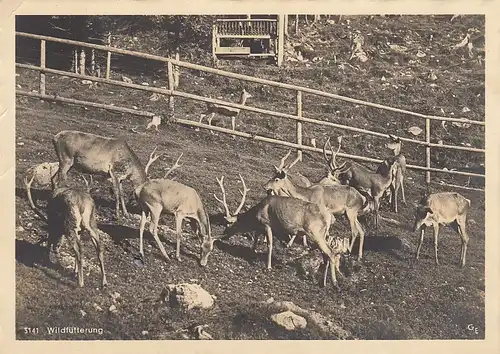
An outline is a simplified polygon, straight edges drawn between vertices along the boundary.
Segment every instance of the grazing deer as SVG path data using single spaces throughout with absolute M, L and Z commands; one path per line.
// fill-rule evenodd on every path
M 332 158 L 332 168 L 331 173 L 339 180 L 343 183 L 362 191 L 369 192 L 374 201 L 375 227 L 378 230 L 379 220 L 380 219 L 379 212 L 380 200 L 387 188 L 389 188 L 396 175 L 397 167 L 398 165 L 396 160 L 391 162 L 388 171 L 384 171 L 383 175 L 370 170 L 364 166 L 357 163 L 349 159 L 339 166 L 336 164 L 336 153 Z M 341 142 L 339 138 L 339 151 Z
M 139 234 L 140 238 L 140 254 L 144 260 L 143 243 L 143 234 L 148 215 L 151 216 L 150 230 L 162 254 L 167 261 L 170 260 L 158 236 L 158 226 L 160 215 L 164 212 L 175 215 L 176 229 L 176 257 L 180 262 L 180 241 L 182 234 L 182 223 L 185 218 L 190 219 L 192 228 L 197 234 L 203 238 L 201 249 L 201 257 L 200 262 L 201 266 L 205 266 L 209 255 L 213 248 L 213 240 L 211 236 L 211 229 L 208 215 L 205 210 L 204 206 L 200 197 L 196 190 L 190 187 L 173 180 L 164 178 L 162 179 L 151 179 L 136 187 L 134 193 L 137 201 L 142 210 L 141 217 Z M 167 173 L 165 177 L 177 166 L 178 159 L 176 163 Z
M 59 160 L 59 169 L 56 175 L 52 179 L 52 183 L 55 188 L 62 181 L 66 179 L 68 171 L 73 167 L 83 173 L 109 175 L 113 186 L 116 204 L 116 217 L 119 219 L 120 201 L 123 213 L 127 218 L 129 215 L 124 200 L 122 186 L 121 182 L 126 179 L 130 180 L 135 188 L 144 183 L 147 178 L 147 172 L 137 156 L 129 146 L 125 140 L 117 138 L 110 138 L 88 133 L 77 131 L 61 131 L 54 136 L 53 143 L 55 150 Z
M 48 248 L 49 254 L 52 249 L 58 256 L 60 246 L 64 235 L 73 247 L 75 254 L 75 271 L 78 275 L 78 283 L 80 287 L 84 287 L 83 258 L 83 248 L 79 232 L 83 229 L 89 232 L 92 242 L 96 249 L 100 265 L 102 276 L 101 282 L 103 287 L 107 285 L 106 275 L 104 268 L 104 260 L 103 247 L 100 241 L 95 214 L 95 203 L 87 190 L 60 186 L 53 190 L 52 197 L 49 201 L 48 206 L 48 216 L 47 218 L 49 227 Z M 87 189 L 90 187 L 87 183 Z
M 268 250 L 267 269 L 272 269 L 273 231 L 283 231 L 288 234 L 295 235 L 301 234 L 307 236 L 312 242 L 316 243 L 322 252 L 329 260 L 332 282 L 337 288 L 336 270 L 341 274 L 338 268 L 340 256 L 329 247 L 327 240 L 328 232 L 331 222 L 331 216 L 329 212 L 318 205 L 298 199 L 272 195 L 267 196 L 257 204 L 244 213 L 240 213 L 245 201 L 247 190 L 243 177 L 239 175 L 243 185 L 242 199 L 236 211 L 231 215 L 226 200 L 226 194 L 223 183 L 224 177 L 217 180 L 222 192 L 222 200 L 214 194 L 215 199 L 223 204 L 226 214 L 225 218 L 228 224 L 224 233 L 227 237 L 238 233 L 263 228 L 267 239 Z M 253 248 L 255 252 L 258 237 L 255 237 Z M 324 286 L 326 285 L 326 275 L 327 269 L 325 269 Z
M 393 211 L 397 213 L 398 211 L 397 200 L 399 188 L 401 191 L 403 202 L 406 206 L 406 202 L 404 190 L 404 179 L 406 172 L 406 160 L 405 156 L 401 152 L 401 142 L 400 138 L 393 135 L 389 134 L 390 142 L 386 144 L 386 147 L 392 151 L 394 156 L 388 157 L 378 166 L 377 173 L 383 175 L 387 174 L 391 166 L 395 161 L 397 168 L 394 180 L 391 182 L 389 194 L 389 201 L 392 205 Z
M 240 109 L 226 106 L 219 104 L 207 102 L 207 107 L 205 112 L 200 115 L 199 123 L 201 123 L 204 117 L 209 116 L 207 119 L 209 125 L 211 125 L 211 122 L 216 113 L 224 116 L 231 117 L 231 122 L 232 130 L 235 130 L 235 118 L 240 114 Z M 244 88 L 240 97 L 239 105 L 245 105 L 247 99 L 252 97 Z
M 288 176 L 289 166 L 276 174 L 264 186 L 268 194 L 272 194 L 296 198 L 317 204 L 322 209 L 326 209 L 331 214 L 332 224 L 335 219 L 335 215 L 346 215 L 350 223 L 352 237 L 351 239 L 350 252 L 358 235 L 360 236 L 360 242 L 358 260 L 362 260 L 362 255 L 364 240 L 364 231 L 357 217 L 368 212 L 372 209 L 372 202 L 369 196 L 347 185 L 322 185 L 318 184 L 307 187 L 302 187 L 293 183 Z
M 438 256 L 438 241 L 439 225 L 445 225 L 454 224 L 457 228 L 456 230 L 460 237 L 462 242 L 460 258 L 461 267 L 465 267 L 466 254 L 469 237 L 466 230 L 466 222 L 467 214 L 470 208 L 471 202 L 470 200 L 455 192 L 442 192 L 425 196 L 416 207 L 416 215 L 414 227 L 415 232 L 419 231 L 421 232 L 415 258 L 418 260 L 426 226 L 433 226 L 434 234 L 435 262 L 439 265 Z

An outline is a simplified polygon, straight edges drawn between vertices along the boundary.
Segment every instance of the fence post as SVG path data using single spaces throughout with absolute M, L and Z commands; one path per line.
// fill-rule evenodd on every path
M 46 67 L 46 42 L 45 40 L 41 40 L 40 53 L 40 65 L 41 69 Z M 39 88 L 40 94 L 45 94 L 45 73 L 41 71 L 40 74 L 40 86 Z
M 284 16 L 285 15 L 281 14 L 278 17 L 278 51 L 277 56 L 278 54 L 277 60 L 277 64 L 279 68 L 282 64 L 284 55 Z
M 173 66 L 171 61 L 170 60 L 167 62 L 167 66 L 168 86 L 170 91 L 173 92 L 175 88 L 175 83 Z M 173 118 L 174 114 L 174 96 L 171 94 L 169 97 L 169 118 Z
M 218 31 L 217 30 L 217 22 L 214 22 L 212 26 L 212 58 L 214 66 L 217 66 L 217 57 L 216 52 L 219 44 L 217 38 Z
M 430 119 L 428 118 L 426 118 L 426 142 L 429 143 L 430 143 Z M 428 168 L 432 167 L 430 165 L 430 146 L 426 146 L 426 167 Z M 429 184 L 430 182 L 430 171 L 426 171 L 426 183 Z
M 110 72 L 111 56 L 111 52 L 108 51 L 107 54 L 106 71 L 106 79 L 109 79 L 110 77 Z M 111 34 L 109 31 L 107 41 L 107 46 L 111 46 Z
M 96 72 L 95 61 L 95 51 L 92 47 L 91 52 L 91 76 L 95 76 L 96 75 L 95 70 Z
M 288 14 L 285 14 L 284 17 L 284 33 L 287 37 L 288 35 Z
M 296 125 L 296 140 L 298 145 L 301 146 L 302 144 L 302 122 L 297 120 Z M 297 116 L 302 117 L 302 93 L 301 91 L 297 91 L 297 113 L 296 111 Z M 299 149 L 297 151 L 297 155 L 299 159 L 299 161 L 302 161 L 302 151 L 303 150 Z
M 85 71 L 85 48 L 82 47 L 81 49 L 80 56 L 80 73 L 81 75 L 85 75 L 86 74 Z
M 174 87 L 178 89 L 179 83 L 180 70 L 179 66 L 174 66 Z M 177 46 L 175 56 L 175 60 L 180 61 L 180 56 L 179 49 Z

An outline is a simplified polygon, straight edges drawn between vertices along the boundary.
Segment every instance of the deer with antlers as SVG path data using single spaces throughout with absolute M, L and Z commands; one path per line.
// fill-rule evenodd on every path
M 207 121 L 210 126 L 213 118 L 214 118 L 215 114 L 219 114 L 227 117 L 231 117 L 231 122 L 232 130 L 235 130 L 235 121 L 239 114 L 241 109 L 237 108 L 230 107 L 219 104 L 207 102 L 207 107 L 205 112 L 200 115 L 199 123 L 201 123 L 204 117 L 208 116 Z M 243 89 L 240 98 L 239 104 L 244 106 L 248 98 L 252 97 L 245 89 Z
M 426 226 L 432 226 L 434 231 L 435 264 L 439 265 L 438 256 L 438 243 L 439 225 L 453 225 L 460 237 L 462 243 L 460 257 L 460 263 L 461 267 L 465 266 L 467 246 L 469 238 L 466 228 L 466 218 L 472 202 L 458 193 L 454 192 L 442 192 L 424 196 L 420 202 L 416 207 L 414 230 L 416 232 L 420 230 L 420 236 L 416 254 L 416 260 L 419 260 L 419 255 L 423 241 Z
M 112 183 L 116 204 L 116 217 L 120 219 L 120 202 L 121 204 L 121 209 L 125 217 L 129 216 L 125 203 L 122 186 L 122 180 L 130 180 L 135 188 L 147 181 L 147 169 L 153 161 L 150 160 L 145 168 L 142 164 L 137 156 L 124 139 L 116 138 L 110 138 L 93 134 L 76 131 L 62 131 L 53 136 L 53 143 L 59 162 L 59 167 L 58 171 L 52 178 L 53 189 L 60 183 L 66 180 L 68 171 L 73 168 L 81 172 L 97 175 L 108 175 Z
M 170 168 L 162 179 L 149 179 L 144 183 L 135 188 L 134 194 L 138 203 L 142 210 L 139 232 L 140 242 L 140 255 L 144 260 L 143 243 L 143 235 L 148 215 L 151 219 L 150 230 L 162 254 L 167 261 L 170 260 L 158 236 L 158 225 L 161 213 L 169 213 L 175 215 L 176 231 L 176 257 L 180 262 L 180 242 L 182 234 L 182 224 L 184 219 L 190 219 L 192 229 L 202 238 L 200 264 L 204 267 L 207 263 L 208 257 L 213 248 L 213 240 L 211 234 L 210 222 L 202 201 L 196 190 L 190 187 L 173 180 L 166 178 L 174 169 L 181 166 L 177 163 L 182 155 L 181 154 L 174 165 Z
M 228 225 L 224 233 L 226 236 L 257 229 L 265 232 L 268 248 L 267 269 L 272 269 L 273 231 L 283 231 L 288 234 L 295 235 L 303 234 L 316 244 L 328 259 L 332 282 L 337 287 L 336 271 L 342 275 L 339 269 L 340 253 L 331 249 L 328 244 L 327 237 L 331 222 L 331 215 L 327 210 L 313 203 L 298 199 L 273 195 L 269 195 L 247 211 L 241 214 L 241 210 L 245 202 L 246 195 L 249 190 L 246 186 L 243 177 L 239 174 L 243 187 L 243 191 L 239 191 L 243 198 L 235 212 L 231 214 L 226 199 L 226 192 L 224 186 L 224 176 L 217 180 L 222 192 L 222 200 L 214 194 L 215 199 L 223 205 L 226 214 L 225 219 Z M 253 248 L 255 252 L 258 237 L 255 237 Z M 323 283 L 324 287 L 326 283 L 327 266 Z
M 339 148 L 335 154 L 332 154 L 331 161 L 329 168 L 332 175 L 342 183 L 355 188 L 359 191 L 369 192 L 374 202 L 375 229 L 378 229 L 379 221 L 380 218 L 379 213 L 380 199 L 391 184 L 396 175 L 398 163 L 395 160 L 389 163 L 389 168 L 382 174 L 380 174 L 370 170 L 364 166 L 349 159 L 339 166 L 337 165 L 336 158 L 337 154 L 340 149 L 341 139 L 339 139 Z
M 106 276 L 104 266 L 104 256 L 103 247 L 100 241 L 95 214 L 95 203 L 88 191 L 90 186 L 85 178 L 84 179 L 88 189 L 74 188 L 60 186 L 54 189 L 52 193 L 52 197 L 49 201 L 48 206 L 47 219 L 49 227 L 49 234 L 47 246 L 48 252 L 53 251 L 58 255 L 60 247 L 65 237 L 72 246 L 75 253 L 75 271 L 78 277 L 78 283 L 80 287 L 84 287 L 83 260 L 83 247 L 80 236 L 80 230 L 85 230 L 90 234 L 92 242 L 96 249 L 99 261 L 102 276 L 101 283 L 103 287 L 107 285 Z
M 404 179 L 406 172 L 406 158 L 401 152 L 402 143 L 400 138 L 390 134 L 388 134 L 391 141 L 386 144 L 386 147 L 393 152 L 393 155 L 383 160 L 379 165 L 377 171 L 378 174 L 384 175 L 388 174 L 390 167 L 395 162 L 397 166 L 397 168 L 395 176 L 390 186 L 390 190 L 386 190 L 389 194 L 389 201 L 392 205 L 393 211 L 397 213 L 398 211 L 397 199 L 399 188 L 401 191 L 403 202 L 406 206 L 406 202 L 404 190 Z
M 364 239 L 364 231 L 357 217 L 363 215 L 372 209 L 372 202 L 369 196 L 347 185 L 324 185 L 316 184 L 309 187 L 304 187 L 294 184 L 292 180 L 288 177 L 290 167 L 294 165 L 290 165 L 283 168 L 272 177 L 264 186 L 268 194 L 272 194 L 300 199 L 304 201 L 315 203 L 323 210 L 327 210 L 331 215 L 331 224 L 335 219 L 335 215 L 344 215 L 349 219 L 351 230 L 351 239 L 350 252 L 358 235 L 360 238 L 360 243 L 358 256 L 358 260 L 362 259 Z

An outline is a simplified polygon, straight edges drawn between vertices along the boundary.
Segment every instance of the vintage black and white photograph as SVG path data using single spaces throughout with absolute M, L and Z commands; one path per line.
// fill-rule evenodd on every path
M 19 15 L 15 17 L 15 334 L 17 340 L 401 340 L 485 339 L 485 14 L 370 15 L 225 13 L 215 15 Z

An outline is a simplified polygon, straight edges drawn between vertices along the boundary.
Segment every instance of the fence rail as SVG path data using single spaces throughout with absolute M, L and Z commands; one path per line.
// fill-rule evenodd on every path
M 426 172 L 426 181 L 430 183 L 430 172 L 477 177 L 486 177 L 481 174 L 432 168 L 430 164 L 430 148 L 436 148 L 484 153 L 486 149 L 430 143 L 430 120 L 457 122 L 485 126 L 485 122 L 459 118 L 442 117 L 423 114 L 347 97 L 299 86 L 233 73 L 169 58 L 106 46 L 27 33 L 15 32 L 19 36 L 41 40 L 41 57 L 40 66 L 15 63 L 17 67 L 40 72 L 40 93 L 26 92 L 17 90 L 16 94 L 33 97 L 56 100 L 68 103 L 84 105 L 100 108 L 151 117 L 153 113 L 97 103 L 47 95 L 42 90 L 42 74 L 49 73 L 87 80 L 144 91 L 153 92 L 169 96 L 170 115 L 173 115 L 174 104 L 173 97 L 177 96 L 198 101 L 215 103 L 239 109 L 287 119 L 295 120 L 297 132 L 295 143 L 207 125 L 191 121 L 170 117 L 177 123 L 221 132 L 297 149 L 300 158 L 302 150 L 317 152 L 322 152 L 322 149 L 302 144 L 302 122 L 332 127 L 379 137 L 387 138 L 387 134 L 377 132 L 365 129 L 304 117 L 302 112 L 303 98 L 303 93 L 340 100 L 370 107 L 417 117 L 426 120 L 425 141 L 403 138 L 401 140 L 426 147 L 426 166 L 408 165 L 408 168 Z M 111 53 L 115 53 L 164 62 L 167 67 L 167 73 L 168 89 L 150 87 L 109 79 L 109 75 L 104 78 L 79 74 L 45 67 L 45 41 L 58 42 L 83 47 L 101 50 Z M 232 78 L 287 89 L 296 92 L 296 115 L 273 111 L 200 96 L 176 90 L 173 80 L 173 73 L 177 66 Z M 339 153 L 340 156 L 357 160 L 377 163 L 381 160 L 362 156 Z

